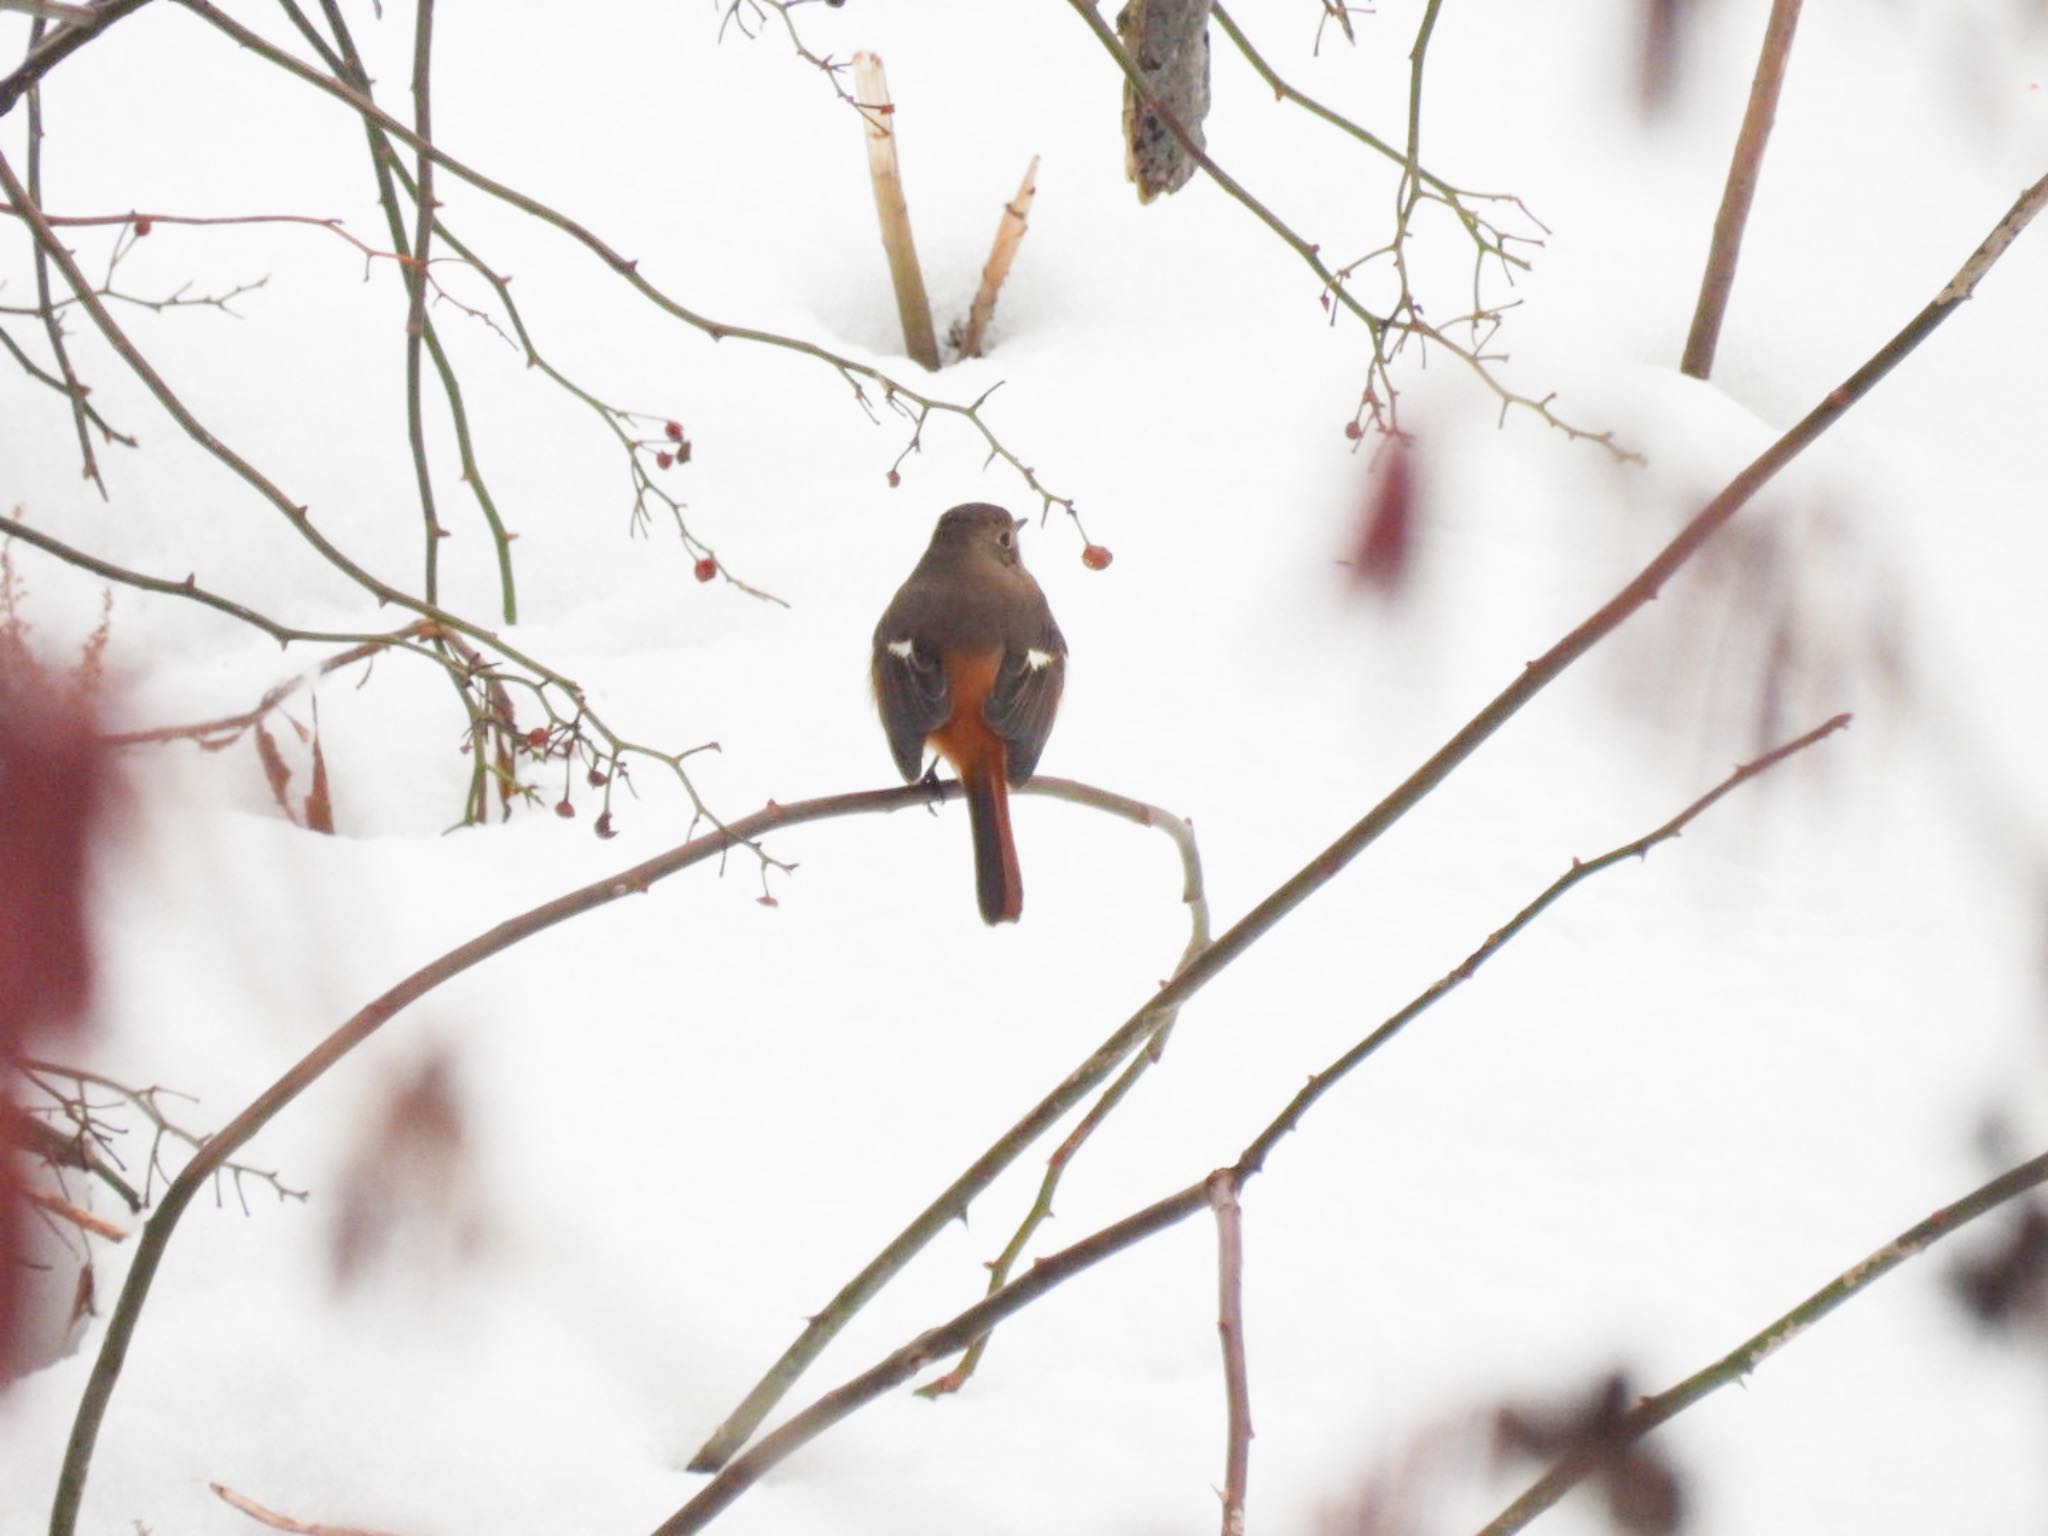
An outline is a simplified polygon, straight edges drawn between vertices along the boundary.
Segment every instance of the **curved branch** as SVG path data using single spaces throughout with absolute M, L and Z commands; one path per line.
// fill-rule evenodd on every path
M 834 817 L 920 807 L 956 796 L 959 784 L 945 779 L 769 806 L 638 864 L 553 899 L 501 923 L 421 967 L 354 1014 L 212 1136 L 169 1184 L 155 1213 L 143 1227 L 134 1258 L 79 1405 L 57 1485 L 50 1526 L 51 1536 L 69 1536 L 75 1528 L 94 1448 L 157 1268 L 186 1207 L 210 1177 L 281 1111 L 392 1018 L 445 983 L 532 936 L 625 897 L 645 893 L 659 881 L 779 830 Z M 1139 803 L 1063 779 L 1048 786 L 1053 796 L 1084 804 Z M 1017 791 L 1027 794 L 1042 788 L 1036 779 Z
M 150 0 L 101 0 L 94 6 L 91 20 L 63 28 L 29 52 L 22 64 L 0 81 L 0 117 L 4 117 L 50 70 L 115 22 L 137 10 Z

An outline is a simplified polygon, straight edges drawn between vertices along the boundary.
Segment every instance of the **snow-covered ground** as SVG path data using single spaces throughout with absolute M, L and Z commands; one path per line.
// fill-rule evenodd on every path
M 1447 4 L 1428 56 L 1422 158 L 1457 185 L 1516 192 L 1551 229 L 1499 338 L 1511 386 L 1648 457 L 1634 468 L 1511 409 L 1443 353 L 1399 372 L 1418 480 L 1412 581 L 1385 606 L 1344 579 L 1374 461 L 1344 436 L 1365 371 L 1360 327 L 1327 323 L 1308 269 L 1208 181 L 1142 209 L 1123 180 L 1116 70 L 1068 6 L 859 3 L 794 13 L 816 52 L 886 58 L 913 218 L 941 329 L 966 307 L 1000 208 L 1035 153 L 1040 193 L 987 358 L 927 378 L 899 354 L 856 118 L 769 22 L 750 43 L 706 5 L 440 7 L 433 122 L 444 149 L 580 220 L 698 313 L 813 339 L 963 403 L 1000 382 L 985 419 L 1117 558 L 1095 574 L 1058 513 L 1024 539 L 1072 650 L 1068 697 L 1043 765 L 1193 818 L 1220 927 L 1313 855 L 1616 586 L 1700 503 L 1927 302 L 2048 160 L 2047 34 L 1990 3 L 1811 7 L 1802 23 L 1711 385 L 1675 372 L 1766 5 L 1698 5 L 1662 112 L 1639 110 L 1636 5 Z M 1471 1529 L 1536 1472 L 1482 1469 L 1478 1421 L 1501 1401 L 1567 1402 L 1616 1365 L 1644 1392 L 1686 1375 L 2042 1136 L 2041 981 L 2048 350 L 2048 230 L 2034 230 L 1952 322 L 1743 514 L 1726 539 L 1186 1010 L 1166 1057 L 1071 1169 L 1041 1250 L 1062 1245 L 1230 1160 L 1305 1079 L 1463 956 L 1571 863 L 1647 832 L 1769 742 L 1851 709 L 1855 726 L 1738 793 L 1671 845 L 1589 883 L 1319 1107 L 1244 1196 L 1254 1530 L 1351 1532 L 1362 1491 L 1400 1484 L 1423 1532 Z M 207 1489 L 216 1480 L 297 1517 L 409 1534 L 646 1531 L 702 1485 L 682 1464 L 819 1305 L 1147 996 L 1186 941 L 1177 862 L 1163 837 L 1030 797 L 1015 812 L 1028 904 L 1015 929 L 977 921 L 960 811 L 827 821 L 771 837 L 773 909 L 748 859 L 699 869 L 518 946 L 408 1010 L 263 1133 L 247 1155 L 313 1198 L 194 1208 L 172 1244 L 100 1439 L 81 1530 L 253 1530 Z M 959 420 L 935 416 L 891 489 L 905 422 L 869 423 L 829 365 L 694 331 L 638 299 L 583 249 L 444 175 L 445 216 L 513 285 L 542 353 L 595 394 L 687 425 L 694 458 L 667 473 L 698 538 L 787 609 L 704 583 L 664 523 L 634 539 L 617 442 L 484 326 L 442 305 L 490 485 L 517 540 L 520 646 L 575 679 L 626 736 L 675 750 L 720 815 L 892 780 L 864 681 L 870 628 L 948 504 L 1039 501 Z M 95 1068 L 199 1095 L 186 1120 L 216 1127 L 365 1001 L 458 941 L 683 837 L 688 802 L 644 765 L 601 842 L 594 804 L 449 835 L 469 768 L 446 681 L 393 657 L 317 689 L 339 837 L 286 825 L 250 746 L 128 753 L 127 825 L 101 861 Z M 1087 1274 L 1005 1326 L 968 1390 L 939 1404 L 893 1394 L 799 1454 L 721 1519 L 735 1533 L 1184 1532 L 1215 1520 L 1224 1427 L 1212 1224 L 1198 1219 Z M 2042 1350 L 1973 1328 L 1952 1302 L 1937 1249 L 1660 1434 L 1697 1532 L 2039 1530 L 2048 1525 Z M 221 314 L 119 312 L 193 410 L 383 579 L 416 586 L 420 519 L 403 432 L 403 301 L 393 269 L 312 228 L 162 226 L 121 267 L 132 292 L 269 280 Z M 355 124 L 175 6 L 147 6 L 50 77 L 45 199 L 53 212 L 307 213 L 387 246 Z M 198 581 L 308 629 L 393 626 L 143 397 L 80 317 L 71 328 L 97 406 L 144 447 L 103 454 L 112 500 L 91 492 L 57 397 L 0 367 L 0 502 L 39 529 L 141 572 Z M 1383 241 L 1391 169 L 1265 89 L 1219 33 L 1208 141 L 1216 158 L 1334 261 Z M 320 656 L 173 600 L 113 593 L 120 718 L 152 726 L 231 713 Z M 797 1387 L 792 1409 L 973 1300 L 1039 1179 L 1038 1154 L 1013 1169 L 859 1316 Z M 1398 140 L 1418 3 L 1392 0 L 1319 48 L 1310 0 L 1246 0 L 1232 14 L 1298 86 Z M 40 1530 L 99 1326 L 74 1354 L 0 1392 L 0 1536 Z M 341 1286 L 334 1269 L 387 1101 L 438 1059 L 464 1125 L 460 1154 L 371 1192 L 387 1233 Z M 494 566 L 437 406 L 430 410 L 448 606 L 493 625 Z M 98 620 L 99 585 L 17 543 L 24 612 L 59 658 Z M 406 116 L 412 20 L 349 6 L 388 109 Z M 1457 309 L 1470 256 L 1438 231 L 1422 259 L 1431 313 Z M 1545 1528 L 1599 1529 L 1599 1501 L 1578 1494 Z M 4 302 L 32 291 L 17 232 Z M 128 1256 L 98 1250 L 103 1310 Z M 448 265 L 449 290 L 487 308 L 489 289 Z M 246 21 L 300 47 L 270 7 Z M 92 269 L 112 235 L 74 234 Z

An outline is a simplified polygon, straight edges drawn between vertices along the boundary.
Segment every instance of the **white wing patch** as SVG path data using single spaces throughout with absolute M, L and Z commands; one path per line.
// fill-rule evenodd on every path
M 893 656 L 899 659 L 907 661 L 913 658 L 915 646 L 912 639 L 906 638 L 893 641 L 887 643 L 886 650 Z
M 1038 648 L 1028 648 L 1025 653 L 1026 664 L 1033 671 L 1037 671 L 1053 664 L 1056 659 L 1054 654 Z

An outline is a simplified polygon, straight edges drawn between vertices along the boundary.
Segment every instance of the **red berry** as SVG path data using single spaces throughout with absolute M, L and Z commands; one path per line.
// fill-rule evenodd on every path
M 607 775 L 600 769 L 593 767 L 587 772 L 587 781 L 591 787 L 602 787 L 607 781 Z
M 708 582 L 714 579 L 718 572 L 718 566 L 716 561 L 713 557 L 705 556 L 696 561 L 693 569 L 696 579 L 701 582 Z
M 899 487 L 901 482 L 899 473 L 893 468 L 887 472 L 887 484 L 892 488 Z
M 692 456 L 692 445 L 688 440 L 684 440 L 679 443 L 674 451 L 675 462 L 680 465 L 689 462 Z
M 608 811 L 601 813 L 594 825 L 594 830 L 597 836 L 602 839 L 608 839 L 616 836 L 616 829 L 612 823 L 612 814 Z
M 670 467 L 673 461 L 671 453 L 667 451 L 659 451 L 656 456 L 656 462 L 658 467 L 665 470 Z
M 149 236 L 153 228 L 153 219 L 148 216 L 139 216 L 133 220 L 133 232 L 137 238 Z
M 528 746 L 534 749 L 540 749 L 546 745 L 548 738 L 548 730 L 544 727 L 534 727 L 527 732 L 525 739 Z
M 1360 439 L 1363 435 L 1363 429 L 1360 423 L 1355 419 L 1346 423 L 1344 433 L 1347 439 L 1355 441 Z
M 683 429 L 680 423 L 672 420 L 666 422 L 664 430 L 667 437 L 672 441 L 681 441 L 683 434 Z
M 567 819 L 573 819 L 576 814 L 573 804 L 566 797 L 555 805 L 555 813 L 560 817 Z
M 1083 564 L 1089 569 L 1097 571 L 1105 569 L 1112 563 L 1113 557 L 1112 552 L 1105 547 L 1091 542 L 1084 549 L 1081 556 Z

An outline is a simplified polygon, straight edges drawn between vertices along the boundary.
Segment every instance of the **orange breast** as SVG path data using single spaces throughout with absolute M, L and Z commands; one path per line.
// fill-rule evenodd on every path
M 996 679 L 1003 653 L 998 649 L 978 654 L 948 656 L 944 663 L 952 709 L 948 719 L 928 736 L 929 744 L 947 760 L 964 783 L 992 769 L 1000 779 L 1006 777 L 1007 745 L 988 725 L 982 711 Z

